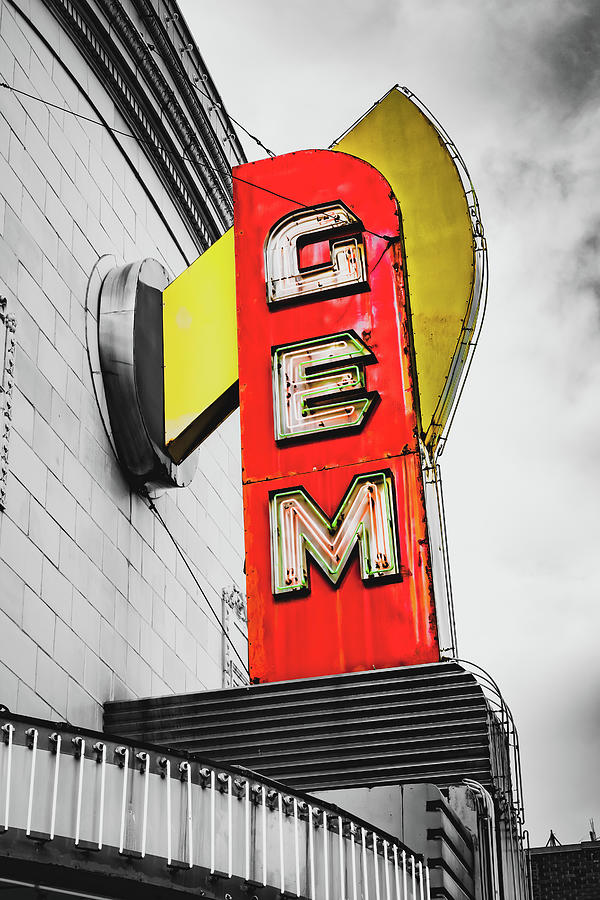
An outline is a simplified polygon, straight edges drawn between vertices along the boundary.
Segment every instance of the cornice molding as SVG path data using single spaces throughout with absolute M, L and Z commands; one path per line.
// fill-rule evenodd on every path
M 169 71 L 189 109 L 194 126 L 211 148 L 220 163 L 219 167 L 229 171 L 230 165 L 221 143 L 217 138 L 197 90 L 193 86 L 183 65 L 181 55 L 170 38 L 164 22 L 157 13 L 153 0 L 132 0 L 163 59 L 168 65 Z M 173 15 L 178 17 L 179 26 L 185 33 L 184 42 L 193 44 L 192 54 L 203 81 L 205 92 L 211 98 L 211 103 L 218 106 L 224 120 L 223 125 L 231 137 L 229 142 L 234 151 L 238 163 L 246 161 L 245 154 L 232 124 L 224 108 L 221 98 L 212 81 L 197 47 L 176 4 L 171 1 Z M 231 193 L 231 177 L 228 173 L 224 177 L 229 197 Z M 186 127 L 190 127 L 185 119 Z M 192 137 L 196 137 L 193 130 Z
M 231 224 L 233 209 L 230 184 L 229 164 L 199 103 L 192 120 L 164 78 L 146 43 L 118 0 L 97 0 L 130 57 L 129 62 L 89 3 L 76 3 L 71 0 L 44 0 L 45 4 L 63 25 L 101 80 L 145 152 L 179 211 L 199 252 L 205 251 Z M 170 43 L 170 51 L 161 54 L 178 88 L 186 72 L 173 59 L 173 47 Z M 209 157 L 197 137 L 198 131 L 215 156 Z M 166 48 L 170 42 L 163 33 L 160 46 Z M 225 167 L 224 175 L 219 178 L 213 170 Z M 189 159 L 184 159 L 174 137 L 180 144 Z M 154 23 L 157 43 L 161 25 Z M 136 0 L 136 7 L 149 6 L 142 0 Z M 130 62 L 135 65 L 137 72 L 133 71 Z M 214 208 L 209 207 L 208 196 Z
M 223 217 L 230 217 L 232 210 L 230 165 L 221 145 L 217 139 L 173 44 L 151 0 L 134 0 L 134 4 L 171 76 L 190 109 L 191 116 L 187 114 L 167 82 L 142 36 L 124 10 L 120 0 L 97 0 L 112 24 L 118 25 L 119 37 L 124 40 L 138 67 L 152 87 L 159 106 L 169 114 L 170 123 L 187 153 L 192 156 L 197 176 L 219 205 Z M 210 164 L 197 138 L 199 133 L 211 151 Z M 220 176 L 206 167 L 206 163 L 224 172 Z

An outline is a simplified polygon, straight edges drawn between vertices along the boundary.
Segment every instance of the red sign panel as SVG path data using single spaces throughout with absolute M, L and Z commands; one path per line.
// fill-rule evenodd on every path
M 353 157 L 330 151 L 304 151 L 236 168 L 234 186 L 242 454 L 251 678 L 260 682 L 435 661 L 439 658 L 436 630 L 415 407 L 414 376 L 397 203 L 386 180 L 371 166 Z

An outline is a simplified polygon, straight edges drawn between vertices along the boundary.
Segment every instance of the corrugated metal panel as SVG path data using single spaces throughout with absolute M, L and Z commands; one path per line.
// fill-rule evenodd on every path
M 307 790 L 364 785 L 427 782 L 443 787 L 470 777 L 489 787 L 492 781 L 487 702 L 474 676 L 455 663 L 434 664 L 323 677 L 176 696 L 105 704 L 104 728 L 107 732 L 208 756 L 217 761 L 241 764 L 294 787 Z

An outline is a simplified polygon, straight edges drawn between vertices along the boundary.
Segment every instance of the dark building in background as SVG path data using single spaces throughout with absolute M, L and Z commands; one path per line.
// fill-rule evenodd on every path
M 600 841 L 593 840 L 576 844 L 549 846 L 531 849 L 530 853 L 533 900 L 598 900 L 600 896 Z

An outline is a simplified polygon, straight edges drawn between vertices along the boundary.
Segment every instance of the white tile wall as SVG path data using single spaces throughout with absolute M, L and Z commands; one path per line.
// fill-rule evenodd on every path
M 164 531 L 142 499 L 130 493 L 110 449 L 94 399 L 85 341 L 85 293 L 91 269 L 103 253 L 129 261 L 153 255 L 177 275 L 187 264 L 149 198 L 159 196 L 172 229 L 191 260 L 194 246 L 141 150 L 132 141 L 128 158 L 107 130 L 3 89 L 0 93 L 0 291 L 8 300 L 8 311 L 17 318 L 16 368 L 6 510 L 0 514 L 0 701 L 19 713 L 69 719 L 76 724 L 100 728 L 103 701 L 218 687 L 221 683 L 221 634 L 200 593 Z M 190 559 L 212 604 L 220 614 L 222 588 L 243 585 L 242 509 L 238 419 L 236 415 L 202 446 L 198 473 L 190 488 L 166 493 L 155 502 Z M 31 0 L 29 13 L 61 58 L 42 44 L 24 18 L 5 3 L 0 8 L 0 75 L 11 84 L 47 100 L 95 117 L 86 90 L 119 128 L 125 125 L 100 84 L 40 0 Z

